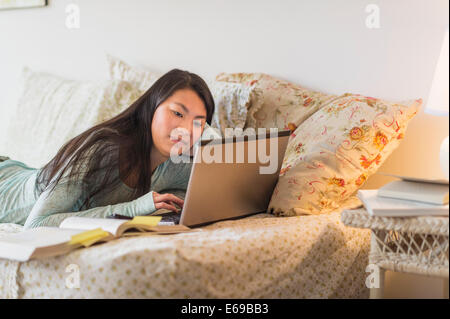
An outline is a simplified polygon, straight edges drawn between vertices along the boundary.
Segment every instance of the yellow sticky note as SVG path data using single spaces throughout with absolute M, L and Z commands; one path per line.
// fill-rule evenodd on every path
M 132 220 L 127 222 L 127 224 L 134 225 L 144 225 L 152 227 L 157 226 L 160 221 L 161 221 L 162 217 L 163 216 L 135 216 Z
M 95 228 L 97 229 L 90 230 L 71 236 L 71 241 L 70 239 L 69 244 L 80 244 L 84 246 L 85 247 L 87 247 L 93 244 L 99 240 L 103 238 L 108 237 L 110 234 L 102 229 L 100 228 Z

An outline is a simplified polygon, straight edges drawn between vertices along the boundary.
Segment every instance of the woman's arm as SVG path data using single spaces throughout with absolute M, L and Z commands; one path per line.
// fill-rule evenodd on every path
M 70 190 L 66 183 L 58 183 L 52 192 L 47 188 L 39 197 L 28 217 L 24 226 L 26 228 L 32 228 L 44 226 L 58 226 L 65 219 L 69 217 L 76 216 L 100 218 L 105 218 L 116 214 L 125 215 L 131 217 L 142 215 L 146 215 L 155 211 L 155 206 L 153 198 L 153 191 L 150 192 L 132 201 L 112 205 L 104 206 L 76 212 L 71 212 L 72 207 L 74 206 L 77 200 L 81 197 L 83 188 L 81 182 L 70 186 Z
M 113 205 L 104 206 L 76 212 L 70 212 L 78 199 L 82 196 L 83 184 L 80 182 L 71 185 L 69 190 L 65 181 L 61 180 L 51 192 L 48 187 L 39 197 L 28 217 L 24 226 L 26 228 L 32 228 L 44 226 L 58 226 L 65 219 L 69 217 L 76 216 L 100 218 L 106 218 L 115 214 L 123 215 L 131 217 L 150 214 L 156 211 L 153 192 L 152 191 L 132 201 Z M 161 192 L 161 194 L 171 193 L 180 198 L 184 199 L 189 178 L 191 165 L 190 163 L 182 169 L 184 169 L 182 176 L 178 176 L 175 174 L 169 178 L 171 181 L 172 187 Z M 157 201 L 160 208 L 170 208 L 164 202 L 170 201 L 168 198 L 164 197 Z M 206 130 L 209 134 L 215 137 L 221 137 L 216 131 Z M 207 124 L 206 129 L 211 128 Z M 174 200 L 172 203 L 176 204 Z

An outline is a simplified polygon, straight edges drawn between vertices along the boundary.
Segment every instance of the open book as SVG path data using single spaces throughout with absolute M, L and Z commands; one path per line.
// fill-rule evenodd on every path
M 106 242 L 116 238 L 130 236 L 141 236 L 153 234 L 175 234 L 194 230 L 182 225 L 166 225 L 160 224 L 161 216 L 137 216 L 130 220 L 76 217 L 69 217 L 62 222 L 59 227 L 41 227 L 27 230 L 0 238 L 0 258 L 10 259 L 20 261 L 26 261 L 32 259 L 37 259 L 60 255 L 64 254 L 81 247 L 88 247 L 94 244 L 102 242 Z

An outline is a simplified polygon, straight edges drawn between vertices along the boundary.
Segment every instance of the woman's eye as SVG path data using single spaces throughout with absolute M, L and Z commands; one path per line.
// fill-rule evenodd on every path
M 179 117 L 183 117 L 183 116 L 180 112 L 174 111 L 173 112 L 174 114 Z

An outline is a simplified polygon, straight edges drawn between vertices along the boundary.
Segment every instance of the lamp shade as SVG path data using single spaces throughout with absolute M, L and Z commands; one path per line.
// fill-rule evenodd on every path
M 449 31 L 447 27 L 439 58 L 432 83 L 430 94 L 427 103 L 426 107 L 424 111 L 429 114 L 440 116 L 449 116 Z

